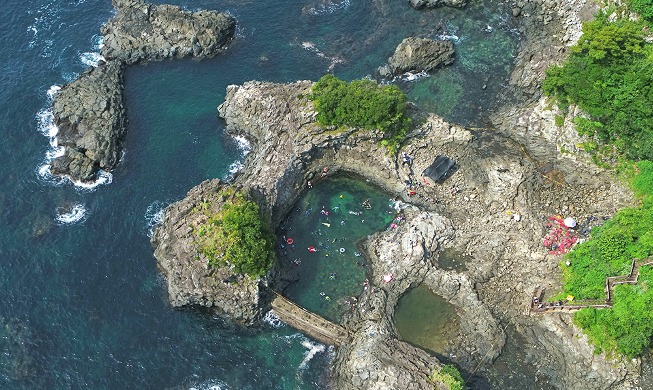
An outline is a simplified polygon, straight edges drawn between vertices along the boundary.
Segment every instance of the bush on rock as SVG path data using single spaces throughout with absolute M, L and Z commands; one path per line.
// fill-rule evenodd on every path
M 378 129 L 384 133 L 381 143 L 392 152 L 396 152 L 399 148 L 410 128 L 411 120 L 406 114 L 407 97 L 398 87 L 387 85 L 381 86 L 370 80 L 355 80 L 349 83 L 341 80 L 331 74 L 327 74 L 314 84 L 310 98 L 314 103 L 318 122 L 327 126 L 341 126 L 358 127 L 371 130 Z
M 259 206 L 240 191 L 222 189 L 225 201 L 219 211 L 213 211 L 209 204 L 200 204 L 199 211 L 209 218 L 203 223 L 196 227 L 196 232 L 199 252 L 206 256 L 210 267 L 231 266 L 236 273 L 257 277 L 263 276 L 271 267 L 275 260 L 273 247 L 274 237 L 271 230 L 263 218 Z

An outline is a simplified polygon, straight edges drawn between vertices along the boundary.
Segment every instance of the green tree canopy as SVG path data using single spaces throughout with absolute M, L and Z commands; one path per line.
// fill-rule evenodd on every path
M 627 157 L 633 159 L 653 159 L 653 46 L 644 40 L 645 34 L 642 24 L 626 19 L 620 19 L 610 22 L 606 15 L 599 15 L 595 20 L 583 23 L 583 34 L 562 66 L 554 66 L 548 70 L 542 87 L 545 94 L 556 98 L 563 110 L 570 104 L 577 104 L 590 118 L 577 118 L 577 128 L 580 134 L 594 137 L 603 144 L 612 144 Z
M 256 277 L 263 276 L 270 268 L 274 262 L 274 237 L 271 230 L 263 218 L 258 204 L 248 198 L 240 192 L 236 192 L 227 199 L 218 212 L 209 214 L 207 222 L 197 227 L 197 234 L 200 252 L 204 254 L 208 259 L 210 267 L 231 265 L 235 272 Z
M 339 79 L 331 74 L 327 74 L 314 84 L 310 98 L 314 103 L 318 122 L 324 125 L 358 127 L 366 129 L 378 129 L 384 133 L 382 144 L 392 151 L 396 151 L 410 129 L 411 121 L 406 114 L 407 96 L 394 85 L 380 85 L 370 80 L 355 80 L 349 83 Z

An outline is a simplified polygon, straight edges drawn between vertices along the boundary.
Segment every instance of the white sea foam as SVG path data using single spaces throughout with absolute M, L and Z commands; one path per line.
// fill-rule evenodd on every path
M 245 137 L 241 136 L 234 136 L 233 138 L 235 141 L 238 148 L 238 149 L 242 151 L 244 155 L 247 155 L 252 149 L 251 144 Z
M 456 44 L 460 43 L 461 39 L 460 37 L 453 33 L 446 33 L 446 32 L 435 37 L 440 40 L 449 40 Z
M 92 45 L 93 50 L 97 51 L 101 50 L 104 46 L 104 36 L 102 35 L 97 34 L 92 37 L 93 47 Z
M 93 67 L 95 67 L 99 66 L 100 62 L 105 60 L 106 59 L 97 52 L 83 52 L 85 53 L 81 53 L 79 57 L 81 62 L 88 66 Z
M 227 390 L 228 388 L 227 384 L 222 381 L 215 379 L 211 379 L 200 384 L 192 385 L 187 389 L 190 390 Z
M 232 178 L 240 171 L 244 168 L 244 165 L 242 161 L 238 160 L 237 160 L 230 164 L 230 165 L 228 169 L 228 173 L 226 179 L 227 180 L 231 179 Z
M 225 180 L 229 180 L 233 178 L 238 172 L 244 168 L 244 157 L 251 152 L 252 148 L 251 144 L 245 137 L 241 136 L 233 136 L 233 140 L 235 141 L 237 149 L 242 152 L 242 158 L 235 161 L 229 166 L 227 176 L 226 174 Z
M 326 4 L 321 4 L 317 6 L 313 7 L 307 8 L 305 12 L 314 15 L 318 15 L 331 14 L 339 10 L 347 9 L 350 5 L 350 0 L 345 0 L 340 2 L 329 2 Z
M 305 41 L 300 44 L 303 49 L 313 52 L 319 57 L 329 60 L 330 62 L 328 69 L 330 71 L 332 71 L 336 64 L 341 64 L 345 62 L 343 58 L 336 56 L 330 57 L 325 54 L 315 46 L 315 44 L 309 41 Z
M 145 218 L 147 222 L 148 233 L 148 237 L 152 237 L 153 229 L 158 224 L 162 223 L 165 209 L 168 205 L 166 203 L 159 201 L 155 201 L 148 206 L 145 213 Z
M 57 223 L 64 225 L 68 225 L 77 223 L 82 222 L 85 220 L 87 213 L 87 209 L 81 204 L 74 204 L 73 206 L 64 210 L 58 210 L 56 218 Z
M 401 75 L 400 77 L 402 81 L 407 82 L 415 81 L 423 78 L 430 77 L 430 75 L 425 71 L 420 71 L 422 72 L 415 73 L 411 72 L 407 72 Z
M 113 175 L 109 172 L 103 170 L 99 170 L 97 174 L 96 180 L 92 182 L 84 182 L 68 179 L 69 181 L 79 189 L 90 191 L 95 190 L 98 186 L 111 184 L 113 179 Z
M 279 328 L 285 326 L 285 323 L 281 321 L 281 319 L 272 311 L 268 311 L 263 318 L 263 322 L 266 323 L 274 328 Z
M 306 369 L 311 359 L 318 353 L 324 352 L 326 348 L 323 344 L 314 343 L 306 339 L 300 344 L 309 350 L 304 354 L 304 358 L 300 364 L 298 368 L 301 370 Z

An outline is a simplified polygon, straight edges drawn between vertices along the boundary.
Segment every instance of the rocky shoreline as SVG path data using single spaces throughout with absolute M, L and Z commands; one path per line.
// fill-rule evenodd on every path
M 254 146 L 245 168 L 232 185 L 251 188 L 269 214 L 273 226 L 277 226 L 314 174 L 326 165 L 332 173 L 351 172 L 362 176 L 414 205 L 414 211 L 407 210 L 405 223 L 399 229 L 376 234 L 367 241 L 371 288 L 360 297 L 358 310 L 344 321 L 352 336 L 352 344 L 338 349 L 335 360 L 334 377 L 338 388 L 396 388 L 398 383 L 416 383 L 417 388 L 425 388 L 425 367 L 438 367 L 436 359 L 398 340 L 392 322 L 394 308 L 400 296 L 411 287 L 424 284 L 457 307 L 461 320 L 462 335 L 451 347 L 457 353 L 448 358 L 467 371 L 487 366 L 501 351 L 505 338 L 503 327 L 511 325 L 530 342 L 526 347 L 534 365 L 559 389 L 571 384 L 577 389 L 612 388 L 623 383 L 635 368 L 628 362 L 614 362 L 592 354 L 591 349 L 565 316 L 532 317 L 527 314 L 531 291 L 537 285 L 555 288 L 559 280 L 557 259 L 541 246 L 546 216 L 568 212 L 580 219 L 592 215 L 609 216 L 631 201 L 630 194 L 607 174 L 571 158 L 550 159 L 528 153 L 531 147 L 495 131 L 469 131 L 430 114 L 405 147 L 414 158 L 413 172 L 422 172 L 439 153 L 452 157 L 461 168 L 443 185 L 426 186 L 419 190 L 418 196 L 408 197 L 402 183 L 408 171 L 376 145 L 377 133 L 352 131 L 334 132 L 316 125 L 311 102 L 304 97 L 313 83 L 304 81 L 291 84 L 252 82 L 228 88 L 226 100 L 219 109 L 229 131 L 250 139 Z M 473 266 L 466 272 L 447 271 L 438 267 L 438 257 L 443 248 L 451 248 L 472 258 Z M 281 266 L 269 278 L 271 288 L 282 289 L 289 279 Z M 189 229 L 173 222 L 160 225 L 156 234 L 183 234 Z M 160 262 L 178 256 L 164 253 L 155 241 L 157 257 Z M 395 277 L 390 286 L 382 282 L 382 275 L 391 272 Z M 554 170 L 563 184 L 548 179 Z
M 112 0 L 117 14 L 102 27 L 104 43 L 101 52 L 103 59 L 98 66 L 86 72 L 73 82 L 63 87 L 53 98 L 54 123 L 59 129 L 56 137 L 57 145 L 64 148 L 63 155 L 56 157 L 51 163 L 50 169 L 53 174 L 69 176 L 73 181 L 89 182 L 95 180 L 98 170 L 111 171 L 120 160 L 127 123 L 123 92 L 123 72 L 126 65 L 170 58 L 193 57 L 199 58 L 210 57 L 222 52 L 233 38 L 235 30 L 235 20 L 229 15 L 213 11 L 187 12 L 176 6 L 148 4 L 141 0 Z
M 203 217 L 192 211 L 202 204 L 222 205 L 218 190 L 226 186 L 246 189 L 254 195 L 272 226 L 278 226 L 315 173 L 328 166 L 332 175 L 341 172 L 358 174 L 412 205 L 405 211 L 406 219 L 398 228 L 373 235 L 364 243 L 369 264 L 370 286 L 359 299 L 359 306 L 343 320 L 352 337 L 351 343 L 337 349 L 333 370 L 336 389 L 431 388 L 430 373 L 443 363 L 431 355 L 399 339 L 392 320 L 398 300 L 409 289 L 423 284 L 457 308 L 462 334 L 448 346 L 453 353 L 445 357 L 471 375 L 488 370 L 511 336 L 508 327 L 525 340 L 523 351 L 531 368 L 554 388 L 595 389 L 636 389 L 640 361 L 609 360 L 603 355 L 596 356 L 578 329 L 563 315 L 529 316 L 527 310 L 535 285 L 555 290 L 559 282 L 558 258 L 542 247 L 545 218 L 555 214 L 573 215 L 577 220 L 598 216 L 608 217 L 632 202 L 632 195 L 609 175 L 593 166 L 576 146 L 579 140 L 569 120 L 562 127 L 555 126 L 555 112 L 540 95 L 539 88 L 546 68 L 563 58 L 567 47 L 580 36 L 580 22 L 595 13 L 595 4 L 584 0 L 516 0 L 511 14 L 523 20 L 523 42 L 501 107 L 491 118 L 494 129 L 472 131 L 414 109 L 421 125 L 411 135 L 405 147 L 415 161 L 408 170 L 376 144 L 381 134 L 370 131 L 326 129 L 316 124 L 312 104 L 306 97 L 313 83 L 308 81 L 285 84 L 254 82 L 228 87 L 226 99 L 219 109 L 229 132 L 247 137 L 255 145 L 244 170 L 232 183 L 209 180 L 192 189 L 186 198 L 168 207 L 162 224 L 156 228 L 151 241 L 160 268 L 166 276 L 171 305 L 198 305 L 212 308 L 226 318 L 247 325 L 256 324 L 268 308 L 270 289 L 282 290 L 291 278 L 280 264 L 265 278 L 256 280 L 231 274 L 228 269 L 209 269 L 193 238 L 193 226 Z M 175 6 L 146 4 L 140 0 L 113 0 L 118 15 L 103 27 L 105 61 L 59 91 L 53 103 L 58 143 L 66 152 L 52 161 L 51 172 L 82 181 L 93 181 L 98 169 L 111 170 L 119 162 L 126 125 L 122 80 L 125 65 L 168 58 L 213 56 L 223 51 L 233 37 L 236 22 L 228 15 L 206 11 L 190 14 Z M 411 197 L 403 184 L 408 174 L 422 172 L 438 154 L 451 157 L 460 169 L 443 185 L 423 186 Z M 442 250 L 453 250 L 472 259 L 464 272 L 440 267 Z M 464 1 L 410 1 L 415 8 L 440 5 L 465 6 Z M 381 277 L 390 272 L 395 278 L 387 285 Z

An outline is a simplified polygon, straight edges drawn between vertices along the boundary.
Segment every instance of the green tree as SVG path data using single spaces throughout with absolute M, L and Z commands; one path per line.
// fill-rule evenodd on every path
M 542 87 L 545 94 L 556 98 L 560 106 L 564 109 L 571 104 L 577 104 L 589 117 L 576 119 L 577 129 L 580 134 L 589 136 L 604 144 L 612 144 L 630 159 L 653 159 L 653 47 L 644 40 L 645 34 L 642 24 L 626 19 L 620 19 L 610 22 L 605 14 L 601 14 L 595 20 L 583 23 L 583 34 L 562 66 L 554 66 L 548 70 Z
M 412 122 L 406 113 L 407 97 L 394 85 L 379 85 L 370 80 L 355 80 L 349 83 L 341 80 L 331 74 L 327 74 L 314 84 L 310 98 L 314 103 L 318 122 L 324 125 L 347 126 L 373 130 L 377 129 L 384 133 L 382 144 L 393 152 L 397 151 L 409 130 Z
M 208 216 L 208 221 L 196 229 L 200 252 L 206 256 L 211 267 L 231 265 L 236 273 L 245 274 L 255 277 L 263 276 L 271 267 L 275 259 L 273 247 L 274 243 L 274 235 L 262 216 L 259 205 L 238 191 L 232 194 L 224 193 L 229 196 L 219 211 Z

